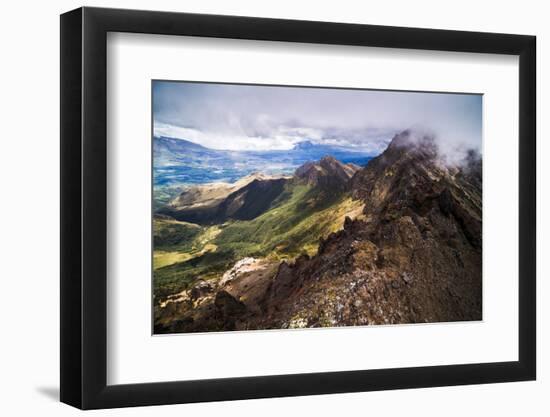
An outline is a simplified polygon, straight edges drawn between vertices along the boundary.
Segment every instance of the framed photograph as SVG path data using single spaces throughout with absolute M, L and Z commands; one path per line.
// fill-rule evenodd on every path
M 536 375 L 535 37 L 529 36 L 288 20 L 94 8 L 81 8 L 61 15 L 61 401 L 85 409 L 534 380 Z

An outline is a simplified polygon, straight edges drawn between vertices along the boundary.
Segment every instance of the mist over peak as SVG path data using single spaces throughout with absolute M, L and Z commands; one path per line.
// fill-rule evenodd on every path
M 453 135 L 451 131 L 446 134 L 437 133 L 433 130 L 418 127 L 414 127 L 403 131 L 392 138 L 388 149 L 397 148 L 405 148 L 412 151 L 420 151 L 429 154 L 441 164 L 446 167 L 461 167 L 470 164 L 473 160 L 477 160 L 481 159 L 481 143 L 464 136 Z

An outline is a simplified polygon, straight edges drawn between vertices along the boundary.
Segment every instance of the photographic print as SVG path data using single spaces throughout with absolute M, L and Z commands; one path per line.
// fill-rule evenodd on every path
M 152 85 L 153 212 L 152 295 L 154 334 L 384 325 L 482 320 L 482 95 L 476 94 L 238 84 L 153 80 Z

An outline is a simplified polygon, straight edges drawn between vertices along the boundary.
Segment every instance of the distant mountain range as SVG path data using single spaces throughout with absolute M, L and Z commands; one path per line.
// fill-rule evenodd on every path
M 153 137 L 154 183 L 156 187 L 180 185 L 202 184 L 214 182 L 225 182 L 232 183 L 252 173 L 259 172 L 270 175 L 290 175 L 300 166 L 309 161 L 319 160 L 325 156 L 329 155 L 346 164 L 351 163 L 360 166 L 365 166 L 374 155 L 341 147 L 316 144 L 310 141 L 302 141 L 289 150 L 251 151 L 238 151 L 210 149 L 186 140 L 163 137 Z
M 177 220 L 204 225 L 209 224 L 222 223 L 228 220 L 252 220 L 271 208 L 283 193 L 286 185 L 287 190 L 297 185 L 304 185 L 325 190 L 332 195 L 345 191 L 351 178 L 360 168 L 358 165 L 342 163 L 330 156 L 325 156 L 318 162 L 308 162 L 297 168 L 293 176 L 267 175 L 260 173 L 253 173 L 233 183 L 217 182 L 188 187 L 164 206 L 159 208 L 156 213 L 160 215 L 168 216 Z

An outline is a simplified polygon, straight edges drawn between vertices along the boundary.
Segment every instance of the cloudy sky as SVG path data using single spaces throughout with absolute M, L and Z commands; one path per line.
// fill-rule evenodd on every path
M 274 150 L 291 149 L 296 143 L 307 140 L 315 143 L 336 145 L 377 154 L 383 151 L 395 133 L 411 128 L 433 133 L 448 146 L 465 147 L 480 149 L 482 130 L 482 95 L 424 93 L 384 91 L 262 86 L 180 82 L 153 81 L 154 135 L 185 139 L 213 149 L 247 150 Z

